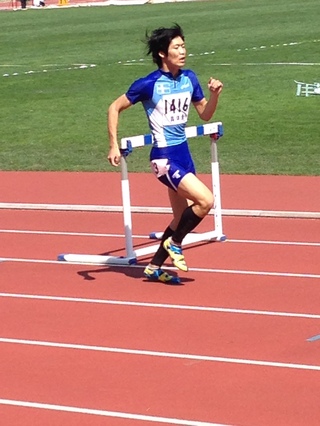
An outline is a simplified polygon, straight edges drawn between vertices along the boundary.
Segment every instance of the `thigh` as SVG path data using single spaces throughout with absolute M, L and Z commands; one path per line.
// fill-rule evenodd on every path
M 175 161 L 168 159 L 156 159 L 151 161 L 151 165 L 152 169 L 158 180 L 171 189 L 177 191 L 181 181 L 182 181 L 187 174 L 191 173 L 195 173 L 194 167 L 192 163 L 185 165 Z
M 177 191 L 180 196 L 186 199 L 192 200 L 194 204 L 202 206 L 208 204 L 213 204 L 213 195 L 211 190 L 195 175 L 191 173 L 187 173 L 180 182 L 179 186 Z

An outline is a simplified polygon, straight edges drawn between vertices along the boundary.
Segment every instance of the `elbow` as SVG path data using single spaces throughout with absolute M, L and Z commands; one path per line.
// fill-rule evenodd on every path
M 206 122 L 207 122 L 211 119 L 213 114 L 211 115 L 203 113 L 204 114 L 200 114 L 200 119 Z

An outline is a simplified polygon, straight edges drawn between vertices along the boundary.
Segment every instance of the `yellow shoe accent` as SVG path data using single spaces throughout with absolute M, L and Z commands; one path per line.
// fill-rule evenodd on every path
M 173 244 L 170 236 L 168 239 L 163 242 L 163 246 L 169 255 L 171 259 L 173 264 L 179 269 L 186 272 L 188 271 L 188 268 L 185 261 L 184 256 L 182 252 L 182 248 L 179 246 Z
M 180 281 L 179 277 L 170 275 L 166 272 L 160 269 L 152 269 L 148 267 L 146 267 L 144 271 L 144 273 L 145 277 L 149 279 L 151 281 L 158 281 L 169 284 L 178 284 L 181 282 Z

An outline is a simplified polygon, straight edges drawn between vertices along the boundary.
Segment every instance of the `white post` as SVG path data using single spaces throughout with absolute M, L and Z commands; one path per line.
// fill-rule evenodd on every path
M 223 237 L 222 222 L 221 194 L 220 193 L 220 178 L 218 157 L 217 146 L 217 140 L 211 135 L 211 167 L 212 183 L 212 187 L 214 198 L 214 228 L 217 233 L 218 240 Z
M 129 183 L 127 167 L 127 163 L 126 159 L 123 154 L 120 161 L 121 167 L 121 182 L 122 196 L 123 212 L 124 228 L 126 248 L 126 256 L 129 258 L 135 257 L 135 253 L 133 248 L 132 229 L 131 208 Z

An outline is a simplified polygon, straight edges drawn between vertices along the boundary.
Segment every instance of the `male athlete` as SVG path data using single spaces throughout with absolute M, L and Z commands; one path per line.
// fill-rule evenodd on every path
M 117 139 L 117 134 L 119 115 L 122 111 L 137 103 L 141 102 L 145 110 L 154 142 L 150 154 L 151 167 L 158 180 L 168 187 L 168 194 L 173 213 L 173 219 L 164 232 L 159 248 L 144 271 L 144 275 L 151 281 L 158 281 L 166 283 L 176 284 L 180 282 L 179 277 L 170 275 L 160 268 L 169 255 L 174 266 L 183 271 L 188 270 L 181 247 L 183 238 L 196 227 L 209 212 L 214 203 L 212 191 L 198 179 L 185 134 L 185 127 L 187 122 L 190 104 L 192 103 L 201 119 L 208 122 L 214 114 L 223 85 L 220 81 L 211 77 L 208 82 L 209 100 L 206 99 L 195 73 L 191 70 L 183 69 L 186 59 L 186 51 L 183 32 L 180 25 L 176 24 L 170 28 L 159 28 L 146 35 L 147 49 L 158 69 L 148 75 L 133 82 L 126 93 L 117 98 L 110 106 L 108 110 L 108 128 L 110 147 L 108 159 L 113 166 L 119 165 L 121 155 Z

